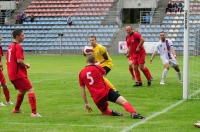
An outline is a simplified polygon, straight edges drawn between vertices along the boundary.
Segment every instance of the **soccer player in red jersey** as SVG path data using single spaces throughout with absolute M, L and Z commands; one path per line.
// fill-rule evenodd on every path
M 108 108 L 108 101 L 110 101 L 118 104 L 124 107 L 126 111 L 130 113 L 131 114 L 131 118 L 136 119 L 143 119 L 144 117 L 137 113 L 136 112 L 136 111 L 130 103 L 123 97 L 108 86 L 103 77 L 106 73 L 105 69 L 98 65 L 95 65 L 95 58 L 93 55 L 89 55 L 88 57 L 87 55 L 87 61 L 88 65 L 82 70 L 81 71 L 79 75 L 79 82 L 82 95 L 85 105 L 87 111 L 90 112 L 92 111 L 90 104 L 88 102 L 85 90 L 85 86 L 87 87 L 92 97 L 94 102 L 98 108 L 102 113 L 104 115 L 122 116 L 124 115 Z
M 25 63 L 24 58 L 23 49 L 20 43 L 23 42 L 24 38 L 24 34 L 22 30 L 18 29 L 16 30 L 14 30 L 12 34 L 14 39 L 12 43 L 9 46 L 6 55 L 7 70 L 9 79 L 13 85 L 14 85 L 15 89 L 19 91 L 15 107 L 12 112 L 15 113 L 22 113 L 20 107 L 23 101 L 25 93 L 28 92 L 28 97 L 32 112 L 31 115 L 31 117 L 42 117 L 41 115 L 37 113 L 36 108 L 36 99 L 34 89 L 32 86 L 32 85 L 28 78 L 27 73 L 27 69 L 31 68 L 29 63 Z
M 3 90 L 6 100 L 6 104 L 12 105 L 13 104 L 10 100 L 10 93 L 8 87 L 7 87 L 5 78 L 3 72 L 3 66 L 2 62 L 3 52 L 2 47 L 0 44 L 0 82 L 0 86 L 2 86 Z M 7 106 L 2 103 L 4 102 L 0 102 L 0 106 Z M 0 43 L 1 44 L 2 38 L 0 35 Z
M 146 52 L 143 46 L 144 40 L 144 39 L 138 32 L 134 32 L 134 31 L 131 26 L 126 26 L 126 31 L 127 35 L 126 40 L 128 48 L 128 51 L 127 56 L 131 56 L 133 60 L 134 68 L 135 73 L 137 81 L 135 85 L 133 86 L 142 86 L 142 81 L 140 75 L 139 69 L 143 72 L 146 77 L 148 82 L 148 86 L 152 85 L 151 84 L 151 80 L 152 78 L 150 72 L 147 67 L 144 66 L 145 62 Z

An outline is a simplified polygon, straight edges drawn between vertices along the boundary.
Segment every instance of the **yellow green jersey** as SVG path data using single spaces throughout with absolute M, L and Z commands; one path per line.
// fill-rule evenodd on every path
M 97 62 L 99 62 L 104 59 L 103 54 L 106 53 L 108 57 L 108 60 L 107 60 L 101 64 L 99 64 L 103 67 L 106 66 L 110 68 L 111 69 L 113 65 L 113 63 L 111 57 L 110 57 L 106 48 L 107 47 L 102 46 L 104 45 L 97 44 L 95 48 L 93 48 L 93 54 Z

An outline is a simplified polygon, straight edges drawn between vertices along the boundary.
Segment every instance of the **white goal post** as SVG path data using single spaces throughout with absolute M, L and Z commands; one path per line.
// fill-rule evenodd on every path
M 189 54 L 188 55 L 189 49 L 188 50 L 189 45 L 188 47 L 189 43 L 189 0 L 184 0 L 184 6 L 185 4 L 184 9 L 184 49 L 183 54 L 184 52 L 183 57 L 183 99 L 188 99 L 188 70 L 189 70 L 188 66 L 188 62 Z
M 200 23 L 199 19 L 200 17 L 199 15 L 200 11 L 196 9 L 198 8 L 196 7 L 200 5 L 200 0 L 184 0 L 184 39 L 183 58 L 183 99 L 200 99 L 200 70 L 199 72 L 200 66 Z

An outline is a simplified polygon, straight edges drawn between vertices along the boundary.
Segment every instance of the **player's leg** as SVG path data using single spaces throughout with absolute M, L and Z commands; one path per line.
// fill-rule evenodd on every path
M 108 101 L 107 103 L 108 100 L 106 95 L 105 97 L 104 97 L 97 102 L 95 102 L 95 103 L 98 108 L 102 113 L 104 115 L 117 116 L 121 116 L 124 115 L 120 113 L 110 109 L 109 107 L 108 109 Z M 112 91 L 114 92 L 113 89 Z
M 139 69 L 138 66 L 138 64 L 134 64 L 134 69 L 137 82 L 136 83 L 134 86 L 142 86 L 142 82 Z
M 112 83 L 106 78 L 104 77 L 105 82 L 106 82 L 111 89 L 116 90 L 116 89 Z
M 163 85 L 165 84 L 165 79 L 167 75 L 168 71 L 170 67 L 169 62 L 167 59 L 163 59 L 162 61 L 165 69 L 163 70 L 162 75 L 161 81 L 160 84 Z
M 2 102 L 0 101 L 0 107 L 3 106 L 7 106 Z M 0 98 L 1 100 L 1 84 L 0 86 Z
M 138 57 L 138 62 L 140 70 L 141 70 L 147 79 L 148 83 L 148 86 L 152 85 L 151 84 L 151 79 L 152 77 L 150 72 L 148 68 L 144 66 L 145 62 L 146 54 L 146 52 L 141 53 Z
M 132 76 L 132 80 L 135 80 L 135 75 L 134 70 L 133 66 L 134 68 L 133 64 L 134 66 L 132 57 L 129 57 L 128 59 L 129 71 Z
M 139 64 L 139 67 L 140 69 L 143 73 L 147 79 L 148 86 L 152 85 L 151 84 L 151 80 L 152 78 L 148 68 L 143 66 L 145 65 L 143 64 Z
M 5 78 L 3 73 L 1 71 L 0 74 L 0 79 L 3 90 L 6 100 L 7 104 L 13 104 L 10 100 L 10 93 L 8 87 L 7 87 Z
M 16 103 L 15 107 L 12 112 L 15 113 L 22 113 L 22 112 L 20 108 L 21 105 L 23 101 L 25 93 L 27 92 L 25 91 L 19 91 L 19 92 L 17 96 Z
M 5 78 L 3 73 L 1 73 L 0 77 L 1 75 L 1 83 L 3 90 L 6 100 L 6 103 L 10 105 L 14 104 L 10 101 L 10 93 L 8 87 L 7 87 Z
M 170 65 L 174 68 L 177 73 L 178 79 L 181 84 L 182 82 L 181 74 L 180 70 L 177 60 L 174 58 L 170 60 Z
M 36 98 L 34 90 L 34 88 L 32 88 L 28 90 L 28 95 L 29 103 L 31 107 L 32 112 L 31 117 L 43 117 L 41 115 L 37 113 L 36 104 Z
M 104 79 L 110 88 L 116 91 L 117 91 L 113 84 L 106 78 L 104 76 Z M 105 66 L 102 68 L 104 68 L 106 72 L 106 76 L 110 71 L 111 69 L 109 67 Z
M 136 80 L 134 71 L 133 66 L 129 66 L 129 72 L 130 72 L 132 76 L 132 80 Z
M 153 78 L 151 74 L 151 73 L 148 68 L 144 66 L 144 67 L 146 71 L 149 75 L 151 80 L 153 80 Z
M 120 105 L 123 106 L 126 111 L 130 113 L 132 118 L 136 118 L 136 117 L 136 114 L 138 116 L 137 119 L 138 118 L 142 119 L 143 117 L 136 113 L 136 111 L 134 107 L 122 96 L 118 93 L 117 93 L 112 90 L 110 90 L 108 94 L 108 100 L 115 103 Z
M 4 94 L 6 99 L 6 103 L 10 105 L 14 104 L 12 103 L 14 102 L 10 101 L 10 93 L 8 88 L 6 84 L 7 83 L 3 83 L 2 86 Z
M 182 83 L 182 79 L 180 70 L 178 65 L 174 67 L 174 68 L 177 73 L 178 79 L 180 83 Z
M 20 107 L 24 97 L 25 93 L 28 92 L 28 95 L 29 103 L 31 107 L 32 112 L 31 116 L 34 117 L 42 117 L 37 113 L 36 106 L 36 99 L 34 91 L 30 82 L 27 78 L 22 78 L 18 79 L 14 81 L 11 82 L 14 84 L 15 88 L 19 90 L 20 91 L 17 98 L 17 101 L 15 109 L 16 111 L 20 111 Z M 20 113 L 18 112 L 13 112 L 16 113 Z
M 24 96 L 26 92 L 25 90 L 21 89 L 21 84 L 19 80 L 20 79 L 15 80 L 10 82 L 14 85 L 15 89 L 19 91 L 17 97 L 15 105 L 15 107 L 12 112 L 15 113 L 22 113 L 22 110 L 21 112 L 20 107 L 23 101 L 24 97 Z
M 133 65 L 134 70 L 136 79 L 137 81 L 135 85 L 132 86 L 139 87 L 137 86 L 142 86 L 142 81 L 140 76 L 140 72 L 138 68 L 138 56 L 133 54 L 131 57 L 132 57 Z
M 37 113 L 36 104 L 36 98 L 35 94 L 34 89 L 32 86 L 32 85 L 28 79 L 27 78 L 23 78 L 23 81 L 25 85 L 28 89 L 27 88 L 28 96 L 29 104 L 30 104 L 32 112 L 31 117 L 43 117 L 41 115 Z

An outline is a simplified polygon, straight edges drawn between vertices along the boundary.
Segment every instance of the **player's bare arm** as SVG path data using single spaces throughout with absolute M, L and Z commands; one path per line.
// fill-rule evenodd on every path
M 30 68 L 30 64 L 29 63 L 25 63 L 24 60 L 20 59 L 18 59 L 17 62 L 23 67 L 28 68 L 26 69 Z
M 136 47 L 136 52 L 138 52 L 139 51 L 141 46 L 142 46 L 144 42 L 144 38 L 142 37 L 140 40 L 140 42 L 137 48 Z
M 3 71 L 3 65 L 4 64 L 0 63 L 0 70 Z
M 126 56 L 127 57 L 131 56 L 130 55 L 130 46 L 128 46 Z
M 3 65 L 4 64 L 0 63 L 0 70 L 3 71 Z M 0 61 L 2 59 L 2 55 L 0 55 Z
M 171 48 L 172 52 L 172 53 L 176 59 L 176 53 L 173 47 Z
M 153 52 L 150 60 L 150 62 L 151 64 L 156 54 L 156 52 Z
M 91 113 L 92 109 L 89 103 L 88 102 L 85 90 L 85 87 L 84 86 L 80 86 L 81 91 L 82 95 L 82 97 L 85 103 L 85 107 L 87 112 Z

